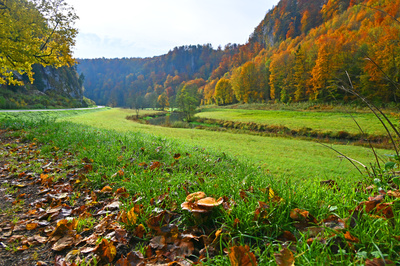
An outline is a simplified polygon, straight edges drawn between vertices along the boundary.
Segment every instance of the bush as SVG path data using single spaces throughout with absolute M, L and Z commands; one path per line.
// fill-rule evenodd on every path
M 182 121 L 177 121 L 171 124 L 172 129 L 173 128 L 190 128 L 190 124 L 186 122 Z

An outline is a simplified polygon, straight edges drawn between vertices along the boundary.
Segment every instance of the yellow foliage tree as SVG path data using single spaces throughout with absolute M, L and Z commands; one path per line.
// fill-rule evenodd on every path
M 26 74 L 31 82 L 33 82 L 32 64 L 37 64 L 58 67 L 68 65 L 73 65 L 75 61 L 72 56 L 71 48 L 75 43 L 75 38 L 77 34 L 77 30 L 73 27 L 76 19 L 78 19 L 72 7 L 68 6 L 63 0 L 0 0 L 0 78 L 0 84 L 24 85 L 16 79 L 16 74 L 22 75 Z
M 229 80 L 225 78 L 221 78 L 216 85 L 215 90 L 215 97 L 217 101 L 218 105 L 221 105 L 233 103 L 234 99 L 234 93 L 232 89 L 232 87 Z
M 162 110 L 166 109 L 164 108 L 168 106 L 169 106 L 169 101 L 168 96 L 164 93 L 162 93 L 158 98 L 157 103 L 161 109 Z

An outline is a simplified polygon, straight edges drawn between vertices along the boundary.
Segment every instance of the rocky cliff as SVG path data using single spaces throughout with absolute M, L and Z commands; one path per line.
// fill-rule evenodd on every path
M 40 108 L 76 107 L 85 107 L 86 105 L 83 99 L 83 75 L 79 76 L 76 70 L 76 67 L 62 67 L 58 68 L 48 67 L 44 67 L 40 65 L 33 65 L 34 77 L 34 81 L 31 85 L 27 77 L 23 76 L 18 78 L 24 81 L 25 85 L 23 86 L 0 85 L 0 109 Z

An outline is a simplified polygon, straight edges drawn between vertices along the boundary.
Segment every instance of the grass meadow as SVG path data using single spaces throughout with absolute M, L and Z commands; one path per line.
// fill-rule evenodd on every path
M 146 221 L 156 209 L 167 209 L 178 214 L 179 218 L 173 222 L 181 232 L 195 226 L 211 235 L 220 232 L 211 245 L 215 248 L 203 265 L 230 265 L 230 261 L 224 250 L 234 245 L 248 245 L 255 256 L 259 265 L 277 265 L 276 255 L 284 248 L 290 248 L 296 265 L 364 265 L 367 259 L 384 258 L 400 262 L 400 246 L 396 236 L 400 236 L 399 206 L 397 199 L 391 201 L 394 216 L 389 219 L 382 216 L 361 212 L 354 216 L 354 210 L 378 191 L 378 187 L 366 191 L 359 181 L 367 185 L 374 183 L 367 176 L 361 175 L 345 160 L 339 158 L 335 152 L 314 142 L 284 138 L 275 138 L 187 129 L 157 127 L 126 120 L 125 116 L 134 114 L 133 110 L 111 109 L 107 110 L 66 114 L 54 113 L 50 119 L 38 114 L 0 115 L 0 128 L 14 129 L 13 134 L 22 135 L 27 142 L 35 141 L 42 144 L 42 154 L 54 155 L 54 151 L 74 153 L 79 159 L 92 160 L 93 171 L 86 175 L 93 189 L 99 189 L 109 184 L 114 190 L 124 186 L 130 194 L 140 196 L 138 202 L 144 205 L 144 212 L 139 215 L 137 222 L 146 225 Z M 225 197 L 233 206 L 227 210 L 216 208 L 205 218 L 200 218 L 180 208 L 180 204 L 185 201 L 186 193 L 201 191 L 214 198 Z M 367 165 L 373 162 L 373 155 L 369 149 L 347 145 L 332 145 L 335 149 Z M 331 229 L 325 219 L 333 216 L 346 225 L 340 229 Z M 163 205 L 150 204 L 151 199 L 167 195 Z M 321 185 L 320 181 L 335 180 L 335 186 Z M 129 211 L 133 203 L 127 200 L 122 207 Z M 382 189 L 388 189 L 383 176 L 379 183 Z M 290 232 L 294 239 L 284 239 L 285 232 Z M 358 240 L 351 241 L 346 238 L 347 232 Z M 308 214 L 300 217 L 295 215 L 298 210 Z M 308 213 L 316 219 L 310 224 Z M 378 150 L 383 156 L 391 151 Z M 308 120 L 322 120 L 322 116 L 312 118 Z M 124 174 L 115 174 L 122 170 Z M 146 244 L 150 239 L 143 239 Z
M 328 112 L 285 110 L 258 110 L 236 109 L 217 109 L 207 108 L 195 116 L 204 118 L 208 118 L 233 121 L 248 122 L 253 122 L 270 125 L 282 125 L 292 129 L 311 128 L 322 132 L 331 131 L 333 132 L 346 131 L 350 133 L 359 133 L 359 129 L 353 119 L 354 118 L 361 127 L 365 133 L 376 135 L 385 135 L 386 133 L 379 121 L 372 113 L 360 112 L 348 112 L 350 113 L 336 111 L 332 112 Z M 394 122 L 396 118 L 390 116 Z
M 154 126 L 127 121 L 125 116 L 134 114 L 134 110 L 124 109 L 113 109 L 103 112 L 95 112 L 82 116 L 69 117 L 65 120 L 106 129 L 111 129 L 121 132 L 138 132 L 173 139 L 185 146 L 203 148 L 213 151 L 221 151 L 234 157 L 240 161 L 249 161 L 256 166 L 283 179 L 288 178 L 301 181 L 306 179 L 323 180 L 334 178 L 339 180 L 358 179 L 363 178 L 352 165 L 338 154 L 330 149 L 315 142 L 279 137 L 274 138 L 230 133 Z M 374 162 L 373 154 L 370 149 L 348 145 L 329 145 L 347 156 L 357 160 L 366 165 Z M 384 150 L 380 150 L 381 155 L 388 154 L 391 152 Z

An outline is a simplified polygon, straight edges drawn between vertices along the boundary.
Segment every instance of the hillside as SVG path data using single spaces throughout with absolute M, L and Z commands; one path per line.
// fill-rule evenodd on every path
M 400 50 L 398 45 L 400 30 L 399 16 L 400 0 L 391 1 L 385 0 L 374 1 L 334 0 L 303 1 L 282 0 L 272 10 L 268 11 L 264 19 L 256 28 L 245 45 L 228 45 L 223 49 L 214 49 L 209 45 L 185 46 L 177 48 L 163 56 L 141 59 L 136 58 L 80 60 L 78 70 L 86 76 L 85 87 L 87 96 L 99 103 L 114 106 L 131 106 L 141 102 L 141 106 L 157 107 L 157 99 L 165 94 L 170 105 L 176 104 L 174 100 L 186 84 L 196 84 L 198 101 L 204 104 L 229 104 L 237 102 L 301 102 L 306 101 L 329 102 L 335 101 L 346 102 L 352 101 L 356 98 L 341 88 L 350 88 L 379 103 L 397 102 L 399 97 L 398 88 L 400 61 Z
M 87 105 L 83 99 L 83 75 L 79 76 L 75 67 L 60 67 L 62 68 L 45 67 L 37 64 L 33 65 L 34 79 L 33 83 L 31 84 L 27 76 L 19 76 L 19 80 L 23 81 L 25 85 L 21 86 L 9 85 L 0 85 L 0 109 L 28 109 L 35 108 L 39 109 L 50 108 L 73 107 L 86 107 Z
M 82 59 L 78 60 L 78 71 L 85 74 L 85 95 L 99 104 L 115 106 L 131 106 L 130 99 L 141 96 L 146 97 L 147 101 L 146 105 L 153 107 L 154 103 L 158 96 L 164 92 L 170 97 L 175 96 L 179 85 L 183 82 L 195 79 L 208 80 L 213 70 L 217 68 L 223 58 L 237 52 L 237 45 L 227 45 L 224 50 L 214 50 L 208 43 L 207 45 L 187 46 L 176 47 L 166 55 L 159 56 L 151 58 L 93 59 Z

